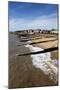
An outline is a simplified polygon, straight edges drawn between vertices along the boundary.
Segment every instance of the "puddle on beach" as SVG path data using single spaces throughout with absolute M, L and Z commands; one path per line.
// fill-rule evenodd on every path
M 32 65 L 37 68 L 41 69 L 45 75 L 49 75 L 49 78 L 54 80 L 54 82 L 57 82 L 57 78 L 58 74 L 57 76 L 58 72 L 57 68 L 58 60 L 51 60 L 51 53 L 49 52 L 41 54 L 31 55 L 32 61 Z M 28 49 L 32 52 L 33 52 L 39 51 L 44 50 L 38 47 L 34 47 L 31 45 L 25 45 L 25 47 L 30 48 Z

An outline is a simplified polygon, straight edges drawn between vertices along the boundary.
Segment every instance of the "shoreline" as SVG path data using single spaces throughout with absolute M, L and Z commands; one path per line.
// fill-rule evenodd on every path
M 19 53 L 30 52 L 30 50 L 24 46 L 18 47 L 17 45 L 19 44 L 17 38 L 17 36 L 15 41 L 15 39 L 11 39 L 15 42 L 11 43 L 12 45 L 10 45 L 10 49 L 11 50 L 13 50 L 9 52 L 12 53 L 8 55 L 10 55 L 9 58 L 10 56 L 9 63 L 9 88 L 24 87 L 35 87 L 40 86 L 38 87 L 45 86 L 54 86 L 58 85 L 58 82 L 55 82 L 49 78 L 49 75 L 45 75 L 43 71 L 41 69 L 34 67 L 34 65 L 32 63 L 32 57 L 28 56 L 24 57 L 26 56 L 22 56 L 20 57 L 16 56 L 16 53 Z M 13 48 L 14 47 L 14 50 L 12 49 L 11 48 Z M 12 37 L 15 38 L 15 37 L 16 36 Z M 13 47 L 11 46 L 13 45 Z

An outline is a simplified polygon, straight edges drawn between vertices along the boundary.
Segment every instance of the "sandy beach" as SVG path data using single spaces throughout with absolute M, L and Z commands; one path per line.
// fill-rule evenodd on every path
M 58 47 L 58 36 L 56 35 L 51 35 L 54 37 L 45 38 L 48 36 L 52 36 L 50 35 L 47 34 L 47 36 L 46 34 L 44 38 L 44 34 L 41 39 L 35 39 L 33 40 L 32 38 L 32 42 L 36 42 L 36 44 L 33 44 L 33 46 L 35 46 L 45 49 L 47 48 Z M 52 51 L 51 54 L 51 58 L 56 59 L 58 59 L 58 50 L 54 51 Z M 48 41 L 48 42 L 37 43 L 40 42 L 41 41 Z M 49 41 L 50 39 L 51 41 Z M 54 41 L 52 41 L 53 39 Z M 55 39 L 56 39 L 57 40 L 55 40 Z
M 19 37 L 18 39 L 17 35 L 15 35 L 11 34 L 9 37 L 9 44 L 10 42 L 9 47 L 9 88 L 13 88 L 24 87 L 35 87 L 39 86 L 37 87 L 44 86 L 51 86 L 58 85 L 58 84 L 57 80 L 55 83 L 54 79 L 49 78 L 49 74 L 44 74 L 44 71 L 39 68 L 37 68 L 33 65 L 32 61 L 32 57 L 30 56 L 23 56 L 19 57 L 15 54 L 25 53 L 30 52 L 32 51 L 28 50 L 30 49 L 24 46 L 25 45 L 18 47 L 18 44 L 22 44 L 24 42 L 19 42 Z M 34 45 L 31 45 L 35 47 L 36 46 L 42 48 L 52 47 L 53 45 L 56 46 L 58 41 L 54 41 L 54 42 L 43 43 Z M 48 39 L 47 37 L 46 39 L 41 39 L 42 40 L 46 40 L 53 39 L 55 38 L 50 38 Z M 32 40 L 32 42 L 37 42 L 41 40 L 39 39 L 40 40 Z M 53 54 L 55 55 L 54 52 Z

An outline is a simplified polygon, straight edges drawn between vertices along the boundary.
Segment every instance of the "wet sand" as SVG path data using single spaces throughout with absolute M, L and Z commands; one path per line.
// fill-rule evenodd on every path
M 47 48 L 58 47 L 58 37 L 57 35 L 54 36 L 53 34 L 53 37 L 45 38 L 47 37 L 47 33 L 44 38 L 44 36 L 40 39 L 36 39 L 32 40 L 32 42 L 36 42 L 45 41 L 57 39 L 57 40 L 53 41 L 46 42 L 33 44 L 33 46 L 35 46 L 45 49 Z M 58 61 L 58 50 L 54 51 L 52 51 L 51 54 L 51 58 L 53 59 L 57 59 Z M 50 34 L 49 36 L 51 36 Z
M 13 88 L 26 87 L 35 87 L 39 86 L 37 87 L 44 86 L 53 86 L 58 85 L 58 82 L 55 82 L 49 78 L 49 75 L 45 75 L 43 71 L 34 67 L 32 64 L 32 58 L 29 56 L 27 56 L 19 57 L 15 54 L 22 53 L 30 52 L 30 50 L 24 46 L 18 47 L 18 44 L 22 44 L 22 42 L 19 42 L 19 40 L 17 36 L 12 34 L 9 34 L 9 88 Z
M 40 47 L 44 49 L 54 47 L 54 46 L 57 47 L 58 46 L 58 42 L 59 41 L 54 39 L 56 39 L 58 38 L 40 38 L 42 39 L 32 40 L 32 42 L 36 42 L 35 46 L 36 46 Z M 41 41 L 42 41 L 43 41 L 43 43 L 37 43 Z M 44 41 L 48 41 L 50 42 L 44 42 Z M 56 40 L 55 41 L 52 41 L 52 40 Z M 51 40 L 51 41 L 50 41 L 48 40 Z

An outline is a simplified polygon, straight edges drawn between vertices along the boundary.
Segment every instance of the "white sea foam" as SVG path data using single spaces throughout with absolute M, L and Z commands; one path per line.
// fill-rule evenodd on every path
M 57 68 L 56 63 L 57 65 L 57 60 L 53 60 L 53 61 L 52 63 L 51 57 L 51 53 L 49 52 L 41 54 L 39 54 L 31 55 L 32 60 L 32 64 L 37 68 L 39 68 L 45 73 L 43 74 L 49 75 L 49 78 L 54 80 L 56 83 L 57 79 L 57 74 L 58 74 L 57 70 L 58 72 Z M 38 47 L 34 47 L 31 45 L 25 45 L 25 47 L 29 48 L 31 52 L 34 52 L 43 50 L 43 49 Z

